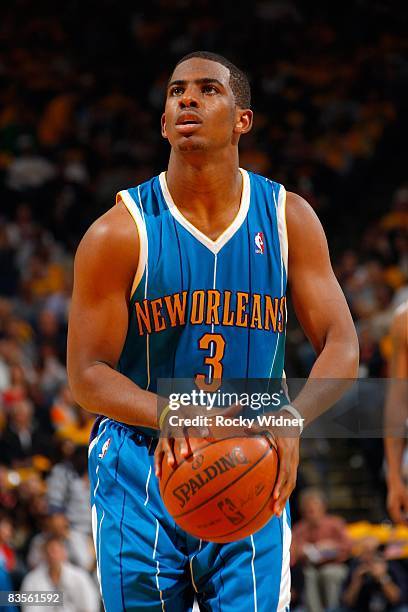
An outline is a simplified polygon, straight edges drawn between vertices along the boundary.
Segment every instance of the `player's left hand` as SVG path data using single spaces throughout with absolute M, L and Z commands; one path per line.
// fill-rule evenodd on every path
M 259 435 L 266 432 L 273 437 L 276 447 L 279 459 L 279 464 L 277 477 L 272 496 L 272 508 L 275 515 L 280 517 L 287 501 L 296 484 L 298 464 L 299 464 L 299 436 L 300 430 L 296 427 L 283 429 L 278 427 L 272 427 L 267 430 L 261 427 L 257 428 L 254 427 L 246 431 L 251 435 Z M 287 416 L 292 419 L 292 415 L 288 412 Z

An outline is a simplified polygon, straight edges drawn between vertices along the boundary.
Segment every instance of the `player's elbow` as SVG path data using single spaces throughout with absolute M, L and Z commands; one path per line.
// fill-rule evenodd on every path
M 336 376 L 345 380 L 353 380 L 358 377 L 359 367 L 359 345 L 357 336 L 353 323 L 349 325 L 339 324 L 331 326 L 327 334 L 322 350 L 328 351 L 336 372 Z
M 344 342 L 343 357 L 342 361 L 343 361 L 345 372 L 345 378 L 355 379 L 358 377 L 359 369 L 359 344 L 357 336 L 354 327 L 353 327 L 346 342 Z
M 84 409 L 97 415 L 98 411 L 94 406 L 94 402 L 92 400 L 97 383 L 93 370 L 94 369 L 89 367 L 79 368 L 70 366 L 68 361 L 67 367 L 68 379 L 71 391 L 74 401 Z

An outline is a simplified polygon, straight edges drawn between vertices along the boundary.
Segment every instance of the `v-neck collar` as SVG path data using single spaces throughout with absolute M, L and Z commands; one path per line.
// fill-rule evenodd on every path
M 240 207 L 235 217 L 231 223 L 216 240 L 212 240 L 189 221 L 181 212 L 175 204 L 167 186 L 166 173 L 162 172 L 159 176 L 160 184 L 163 196 L 171 214 L 180 224 L 200 242 L 212 252 L 216 255 L 238 230 L 246 218 L 248 213 L 250 201 L 250 180 L 246 170 L 240 168 L 243 181 Z

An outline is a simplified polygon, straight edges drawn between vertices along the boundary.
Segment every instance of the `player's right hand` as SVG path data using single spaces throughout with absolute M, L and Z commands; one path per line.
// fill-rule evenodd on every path
M 387 508 L 390 516 L 394 523 L 408 524 L 408 488 L 400 478 L 388 482 Z
M 222 438 L 233 432 L 237 435 L 241 434 L 244 436 L 248 435 L 241 429 L 227 428 L 221 428 L 221 431 L 216 428 L 203 425 L 199 426 L 184 427 L 170 424 L 167 418 L 160 434 L 160 439 L 155 451 L 154 464 L 156 477 L 161 478 L 162 464 L 163 460 L 167 460 L 169 467 L 176 468 L 179 460 L 187 457 L 193 453 L 191 442 L 194 440 Z M 184 418 L 192 418 L 196 416 L 209 416 L 214 417 L 218 414 L 222 413 L 224 417 L 232 417 L 237 415 L 242 409 L 241 405 L 235 404 L 226 408 L 219 412 L 213 410 L 207 413 L 204 407 L 197 408 L 196 406 L 184 406 L 177 411 L 180 422 Z
M 181 425 L 170 424 L 169 418 L 166 418 L 165 422 L 161 431 L 159 441 L 155 451 L 154 461 L 155 473 L 158 478 L 161 478 L 162 464 L 163 460 L 167 460 L 168 465 L 173 468 L 177 467 L 178 460 L 188 457 L 192 452 L 190 440 L 194 438 L 202 439 L 209 436 L 209 431 L 207 427 L 203 426 L 199 426 L 185 427 Z M 193 418 L 193 417 L 203 413 L 203 410 L 198 411 L 196 407 L 190 406 L 186 406 L 177 410 L 178 421 L 182 422 L 183 417 Z

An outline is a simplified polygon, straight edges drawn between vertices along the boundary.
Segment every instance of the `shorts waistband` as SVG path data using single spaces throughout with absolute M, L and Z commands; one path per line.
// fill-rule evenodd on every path
M 131 433 L 132 437 L 138 446 L 145 446 L 148 448 L 156 448 L 159 438 L 157 434 L 156 435 L 153 429 L 151 434 L 149 430 L 145 430 L 132 425 L 127 424 L 117 421 L 113 419 L 109 419 L 109 421 L 129 430 Z M 89 442 L 91 443 L 95 438 L 98 434 L 99 427 L 102 421 L 107 418 L 102 415 L 98 415 L 92 427 L 90 438 Z
M 137 428 L 129 427 L 130 430 L 134 430 L 131 436 L 132 438 L 138 446 L 146 447 L 149 452 L 154 452 L 155 449 L 159 440 L 160 439 L 156 436 L 149 435 Z

